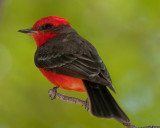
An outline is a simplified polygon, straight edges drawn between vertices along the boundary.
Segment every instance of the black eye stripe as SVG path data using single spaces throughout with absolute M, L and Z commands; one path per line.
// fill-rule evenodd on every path
M 48 24 L 45 24 L 39 27 L 38 30 L 46 30 L 50 29 L 54 27 L 52 24 L 46 23 Z

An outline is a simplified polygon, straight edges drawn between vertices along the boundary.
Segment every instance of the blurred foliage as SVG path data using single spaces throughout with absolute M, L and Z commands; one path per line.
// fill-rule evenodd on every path
M 160 12 L 160 1 L 156 0 L 153 1 L 149 0 L 93 0 L 1 0 L 0 3 L 0 128 L 98 128 L 121 128 L 125 127 L 113 120 L 99 119 L 92 116 L 83 108 L 79 105 L 71 104 L 58 100 L 50 101 L 47 91 L 54 86 L 47 81 L 37 69 L 34 64 L 33 58 L 36 46 L 32 37 L 16 32 L 20 29 L 30 28 L 37 20 L 43 17 L 54 15 L 66 18 L 79 33 L 82 36 L 91 42 L 97 49 L 100 55 L 104 61 L 110 73 L 117 95 L 113 94 L 117 101 L 130 118 L 132 123 L 138 126 L 155 125 L 160 125 L 160 104 L 159 100 L 160 94 L 160 26 L 160 20 L 159 16 Z M 60 90 L 58 92 L 68 95 L 85 99 L 87 94 L 70 91 Z

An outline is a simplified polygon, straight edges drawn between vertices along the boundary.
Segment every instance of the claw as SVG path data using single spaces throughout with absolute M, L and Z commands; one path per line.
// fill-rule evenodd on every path
M 51 99 L 52 100 L 56 98 L 57 90 L 58 87 L 54 87 L 54 88 L 49 90 L 48 92 L 50 100 Z

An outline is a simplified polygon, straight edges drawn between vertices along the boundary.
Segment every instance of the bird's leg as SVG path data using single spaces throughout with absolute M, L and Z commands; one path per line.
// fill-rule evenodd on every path
M 48 92 L 49 96 L 51 99 L 52 100 L 56 98 L 57 92 L 58 87 L 54 87 L 54 88 L 49 90 Z

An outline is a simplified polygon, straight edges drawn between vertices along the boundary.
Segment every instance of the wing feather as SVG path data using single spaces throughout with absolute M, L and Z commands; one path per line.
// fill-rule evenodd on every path
M 35 54 L 35 63 L 38 68 L 40 68 L 53 72 L 74 77 L 92 81 L 92 82 L 99 83 L 106 86 L 107 85 L 113 90 L 111 79 L 105 65 L 99 56 L 95 48 L 86 40 L 81 37 L 76 33 L 75 32 L 73 33 L 60 35 L 53 38 L 47 42 L 42 46 L 38 48 Z

